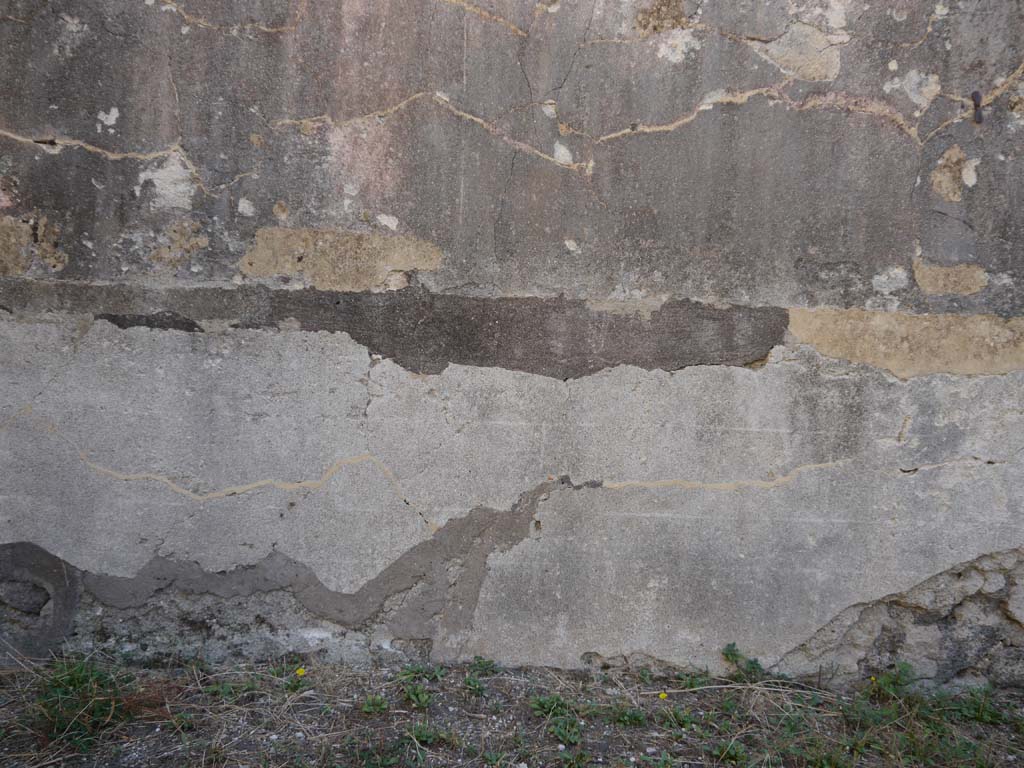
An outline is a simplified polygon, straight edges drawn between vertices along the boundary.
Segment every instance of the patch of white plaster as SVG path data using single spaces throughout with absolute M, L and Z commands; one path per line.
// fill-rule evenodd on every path
M 806 81 L 832 81 L 838 76 L 841 68 L 840 44 L 848 42 L 848 34 L 827 35 L 817 28 L 803 22 L 796 22 L 791 24 L 782 36 L 768 43 L 751 43 L 751 47 L 761 56 L 775 64 L 783 72 Z
M 701 42 L 690 29 L 674 29 L 661 36 L 657 51 L 658 58 L 666 59 L 673 63 L 681 63 L 688 54 L 701 48 Z
M 579 253 L 581 249 L 577 242 L 573 239 L 567 239 L 563 242 L 567 250 L 572 253 Z
M 141 194 L 146 182 L 152 182 L 155 192 L 151 205 L 158 209 L 171 209 L 190 210 L 192 197 L 196 187 L 190 170 L 179 156 L 175 154 L 161 159 L 157 165 L 139 172 L 138 185 L 134 188 L 137 195 Z
M 250 217 L 254 216 L 256 211 L 252 202 L 245 198 L 240 198 L 237 207 L 238 213 L 243 216 Z
M 397 230 L 399 223 L 398 219 L 393 216 L 385 214 L 378 214 L 375 219 L 383 226 L 393 231 Z
M 89 26 L 77 18 L 63 13 L 59 15 L 60 28 L 52 49 L 54 55 L 65 60 L 72 55 L 87 35 Z
M 824 14 L 827 24 L 834 29 L 843 29 L 846 24 L 846 13 L 847 9 L 845 0 L 829 0 L 827 9 L 824 10 Z
M 560 142 L 555 141 L 553 155 L 556 162 L 563 165 L 571 165 L 573 162 L 573 156 L 569 148 Z
M 877 292 L 887 295 L 907 287 L 909 284 L 909 276 L 907 272 L 903 267 L 893 266 L 878 274 L 872 278 L 872 285 Z
M 120 115 L 119 110 L 117 106 L 113 106 L 108 112 L 100 111 L 97 117 L 100 122 L 109 127 L 115 125 Z
M 937 74 L 922 75 L 917 69 L 912 69 L 901 78 L 895 77 L 886 82 L 883 86 L 884 92 L 888 94 L 900 88 L 916 106 L 923 110 L 928 107 L 941 90 L 940 80 Z
M 973 187 L 977 182 L 977 167 L 981 162 L 981 158 L 967 159 L 963 165 L 961 171 L 961 177 L 964 184 L 969 187 Z

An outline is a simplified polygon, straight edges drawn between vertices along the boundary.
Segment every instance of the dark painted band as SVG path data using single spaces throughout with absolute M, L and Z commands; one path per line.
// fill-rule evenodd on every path
M 511 369 L 563 379 L 588 375 L 621 364 L 649 369 L 675 370 L 694 365 L 746 365 L 765 358 L 773 346 L 781 344 L 788 324 L 788 312 L 781 308 L 732 306 L 718 307 L 687 300 L 668 300 L 648 318 L 593 309 L 580 299 L 521 297 L 484 298 L 432 293 L 418 287 L 383 293 L 339 293 L 312 289 L 282 290 L 254 284 L 239 287 L 151 288 L 128 284 L 92 284 L 3 278 L 0 282 L 0 304 L 14 311 L 88 313 L 122 327 L 141 326 L 197 332 L 204 321 L 230 321 L 234 327 L 252 329 L 275 328 L 284 321 L 296 322 L 303 331 L 345 332 L 369 350 L 418 373 L 439 373 L 450 363 Z

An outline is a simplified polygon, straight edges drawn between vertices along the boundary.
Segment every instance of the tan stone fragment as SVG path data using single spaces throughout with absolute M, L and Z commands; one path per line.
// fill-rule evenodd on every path
M 344 291 L 379 291 L 400 289 L 408 284 L 407 272 L 414 270 L 434 271 L 440 266 L 442 258 L 441 250 L 432 243 L 406 236 L 356 233 L 344 231 L 270 227 L 257 230 L 255 242 L 238 265 L 242 273 L 250 277 L 290 276 L 303 278 L 308 285 L 325 290 Z
M 879 311 L 794 308 L 790 310 L 789 330 L 799 342 L 811 345 L 822 355 L 885 368 L 901 378 L 938 373 L 963 374 L 1001 374 L 1024 368 L 1024 318 L 1005 319 L 989 315 L 917 315 Z
M 914 279 L 925 294 L 940 295 L 947 294 L 970 295 L 979 292 L 988 285 L 988 276 L 984 269 L 976 265 L 965 264 L 948 267 L 929 263 L 917 257 L 913 262 Z

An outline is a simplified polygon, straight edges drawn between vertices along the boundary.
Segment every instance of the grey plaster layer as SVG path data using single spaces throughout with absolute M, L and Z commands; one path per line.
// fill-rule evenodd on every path
M 193 289 L 150 289 L 122 284 L 92 284 L 0 278 L 0 307 L 30 315 L 48 311 L 89 314 L 124 328 L 136 326 L 200 332 L 202 322 L 212 327 L 276 328 L 281 325 L 313 331 L 343 331 L 371 350 L 415 372 L 438 373 L 451 363 L 523 370 L 563 379 L 587 375 L 618 364 L 673 370 L 687 366 L 717 364 L 743 365 L 763 359 L 784 337 L 789 315 L 784 309 L 705 305 L 687 300 L 667 300 L 654 306 L 607 304 L 599 308 L 564 298 L 480 298 L 432 293 L 414 288 L 382 293 L 305 290 L 270 290 L 263 286 Z
M 388 361 L 377 361 L 343 334 L 230 330 L 202 334 L 88 322 L 54 315 L 32 322 L 0 321 L 2 370 L 0 540 L 32 542 L 92 575 L 152 581 L 153 558 L 195 564 L 207 574 L 260 563 L 277 552 L 296 565 L 276 582 L 294 591 L 306 609 L 358 630 L 381 626 L 382 637 L 431 641 L 437 659 L 485 654 L 506 661 L 578 665 L 584 654 L 641 653 L 679 663 L 716 664 L 719 647 L 732 640 L 771 663 L 849 606 L 901 592 L 940 571 L 990 552 L 1021 544 L 1022 376 L 922 376 L 904 383 L 876 370 L 819 357 L 807 347 L 777 347 L 762 369 L 700 365 L 673 373 L 622 367 L 570 381 L 493 368 L 450 366 L 440 375 L 415 375 Z
M 11 544 L 0 544 L 0 665 L 4 665 L 13 652 L 37 658 L 59 649 L 63 638 L 70 633 L 79 605 L 81 584 L 80 575 L 75 568 L 37 546 L 25 543 Z
M 1024 358 L 1024 153 L 1024 5 L 1004 0 L 742 0 L 269 0 L 13 1 L 0 10 L 0 543 L 0 610 L 6 635 L 35 653 L 59 642 L 159 656 L 180 650 L 217 656 L 314 649 L 353 661 L 383 651 L 570 665 L 628 655 L 713 667 L 725 642 L 797 672 L 830 665 L 840 680 L 908 654 L 936 680 L 1019 680 L 1019 569 Z
M 1024 10 L 1004 0 L 973 0 L 952 5 L 914 0 L 889 3 L 825 0 L 798 4 L 660 0 L 476 3 L 448 0 L 347 0 L 342 5 L 282 0 L 253 8 L 242 2 L 133 3 L 20 0 L 0 26 L 3 60 L 0 175 L 2 215 L 33 224 L 65 258 L 39 258 L 16 269 L 37 275 L 185 285 L 239 279 L 239 264 L 262 228 L 281 228 L 407 235 L 438 246 L 444 258 L 419 277 L 432 291 L 477 295 L 567 296 L 595 300 L 686 298 L 772 306 L 897 306 L 915 311 L 1022 312 L 1021 275 L 1014 244 L 1022 237 L 1020 143 L 1024 66 Z M 967 296 L 929 294 L 909 279 L 917 252 L 940 265 L 976 264 L 990 275 L 984 290 Z M 931 183 L 946 151 L 964 152 L 949 187 Z M 971 94 L 980 93 L 982 123 L 975 122 Z

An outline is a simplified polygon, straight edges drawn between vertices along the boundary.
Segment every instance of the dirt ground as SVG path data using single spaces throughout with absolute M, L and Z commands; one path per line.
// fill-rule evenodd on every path
M 588 672 L 501 668 L 483 659 L 456 668 L 419 665 L 359 671 L 292 658 L 268 665 L 211 668 L 196 664 L 158 669 L 125 668 L 105 659 L 57 659 L 42 665 L 25 664 L 0 672 L 0 765 L 15 767 L 241 766 L 292 767 L 504 766 L 511 768 L 551 766 L 814 766 L 820 768 L 868 766 L 1024 766 L 1024 692 L 977 690 L 954 694 L 919 693 L 910 669 L 893 670 L 864 682 L 863 690 L 843 695 L 769 677 L 756 662 L 735 654 L 735 674 L 721 680 L 700 674 L 622 668 Z

